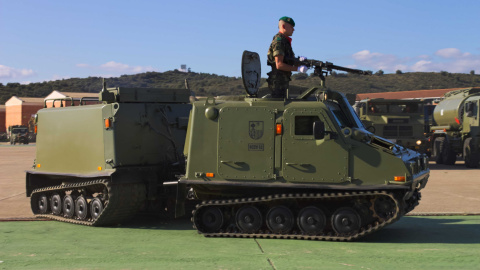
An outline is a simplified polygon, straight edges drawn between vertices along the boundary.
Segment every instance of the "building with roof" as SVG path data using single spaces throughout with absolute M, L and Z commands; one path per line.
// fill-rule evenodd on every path
M 6 112 L 5 105 L 0 105 L 0 133 L 2 133 L 6 132 L 6 122 L 5 124 L 6 116 Z
M 5 128 L 14 125 L 23 125 L 28 126 L 29 121 L 32 115 L 36 114 L 38 110 L 44 107 L 44 99 L 40 98 L 22 97 L 12 96 L 5 104 Z
M 431 100 L 440 99 L 446 93 L 452 91 L 461 89 L 465 89 L 466 87 L 462 88 L 439 89 L 419 90 L 407 91 L 391 92 L 369 93 L 356 94 L 356 101 L 367 99 L 374 99 L 378 98 L 391 99 L 416 99 Z
M 45 99 L 45 103 L 47 108 L 56 107 L 63 107 L 70 106 L 73 104 L 77 105 L 81 103 L 85 105 L 86 104 L 94 104 L 98 103 L 99 93 L 77 92 L 62 92 L 54 90 L 53 92 L 48 95 Z

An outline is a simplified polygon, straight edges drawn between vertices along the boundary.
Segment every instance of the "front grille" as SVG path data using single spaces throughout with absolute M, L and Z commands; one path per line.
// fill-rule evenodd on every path
M 413 136 L 413 127 L 411 126 L 399 126 L 399 136 L 402 137 L 408 137 Z
M 383 131 L 383 136 L 386 137 L 397 137 L 398 133 L 398 126 L 384 126 Z
M 413 127 L 411 126 L 403 126 L 392 125 L 388 126 L 384 126 L 383 129 L 383 136 L 388 138 L 389 137 L 396 137 L 394 138 L 401 137 L 409 137 L 413 136 Z
M 419 173 L 428 169 L 429 165 L 428 163 L 429 161 L 428 157 L 425 155 L 423 155 L 410 160 L 409 159 L 408 165 L 409 163 L 410 172 L 414 175 Z

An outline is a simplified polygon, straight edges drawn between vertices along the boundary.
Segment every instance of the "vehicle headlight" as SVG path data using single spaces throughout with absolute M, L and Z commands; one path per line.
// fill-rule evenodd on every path
M 422 141 L 421 140 L 417 140 L 416 143 L 417 145 L 421 145 L 422 143 Z

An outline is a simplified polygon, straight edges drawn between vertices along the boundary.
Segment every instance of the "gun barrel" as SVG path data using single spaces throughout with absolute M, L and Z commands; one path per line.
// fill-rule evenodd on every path
M 349 68 L 340 66 L 337 66 L 332 64 L 329 66 L 327 66 L 327 69 L 333 69 L 347 72 L 352 73 L 364 75 L 368 74 L 368 72 L 362 70 Z
M 322 69 L 326 69 L 328 71 L 337 70 L 352 73 L 364 75 L 368 75 L 371 73 L 370 72 L 357 69 L 354 69 L 335 65 L 329 62 L 325 62 L 317 60 L 312 59 L 308 59 L 303 61 L 300 61 L 297 57 L 294 61 L 296 65 L 304 65 L 310 68 L 311 67 L 317 67 Z

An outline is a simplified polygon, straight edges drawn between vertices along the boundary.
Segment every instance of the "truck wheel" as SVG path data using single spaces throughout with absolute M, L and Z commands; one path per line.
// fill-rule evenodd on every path
M 465 164 L 467 168 L 478 168 L 480 165 L 480 153 L 477 149 L 477 151 L 471 149 L 475 149 L 475 147 L 472 143 L 472 138 L 467 138 L 464 142 L 463 152 L 464 156 Z
M 433 155 L 437 164 L 441 164 L 445 163 L 443 161 L 442 150 L 444 147 L 445 138 L 443 137 L 439 137 L 435 138 L 433 146 Z
M 454 165 L 456 160 L 456 154 L 450 146 L 450 144 L 447 139 L 446 141 L 445 139 L 443 146 L 443 148 L 441 154 L 445 165 Z

